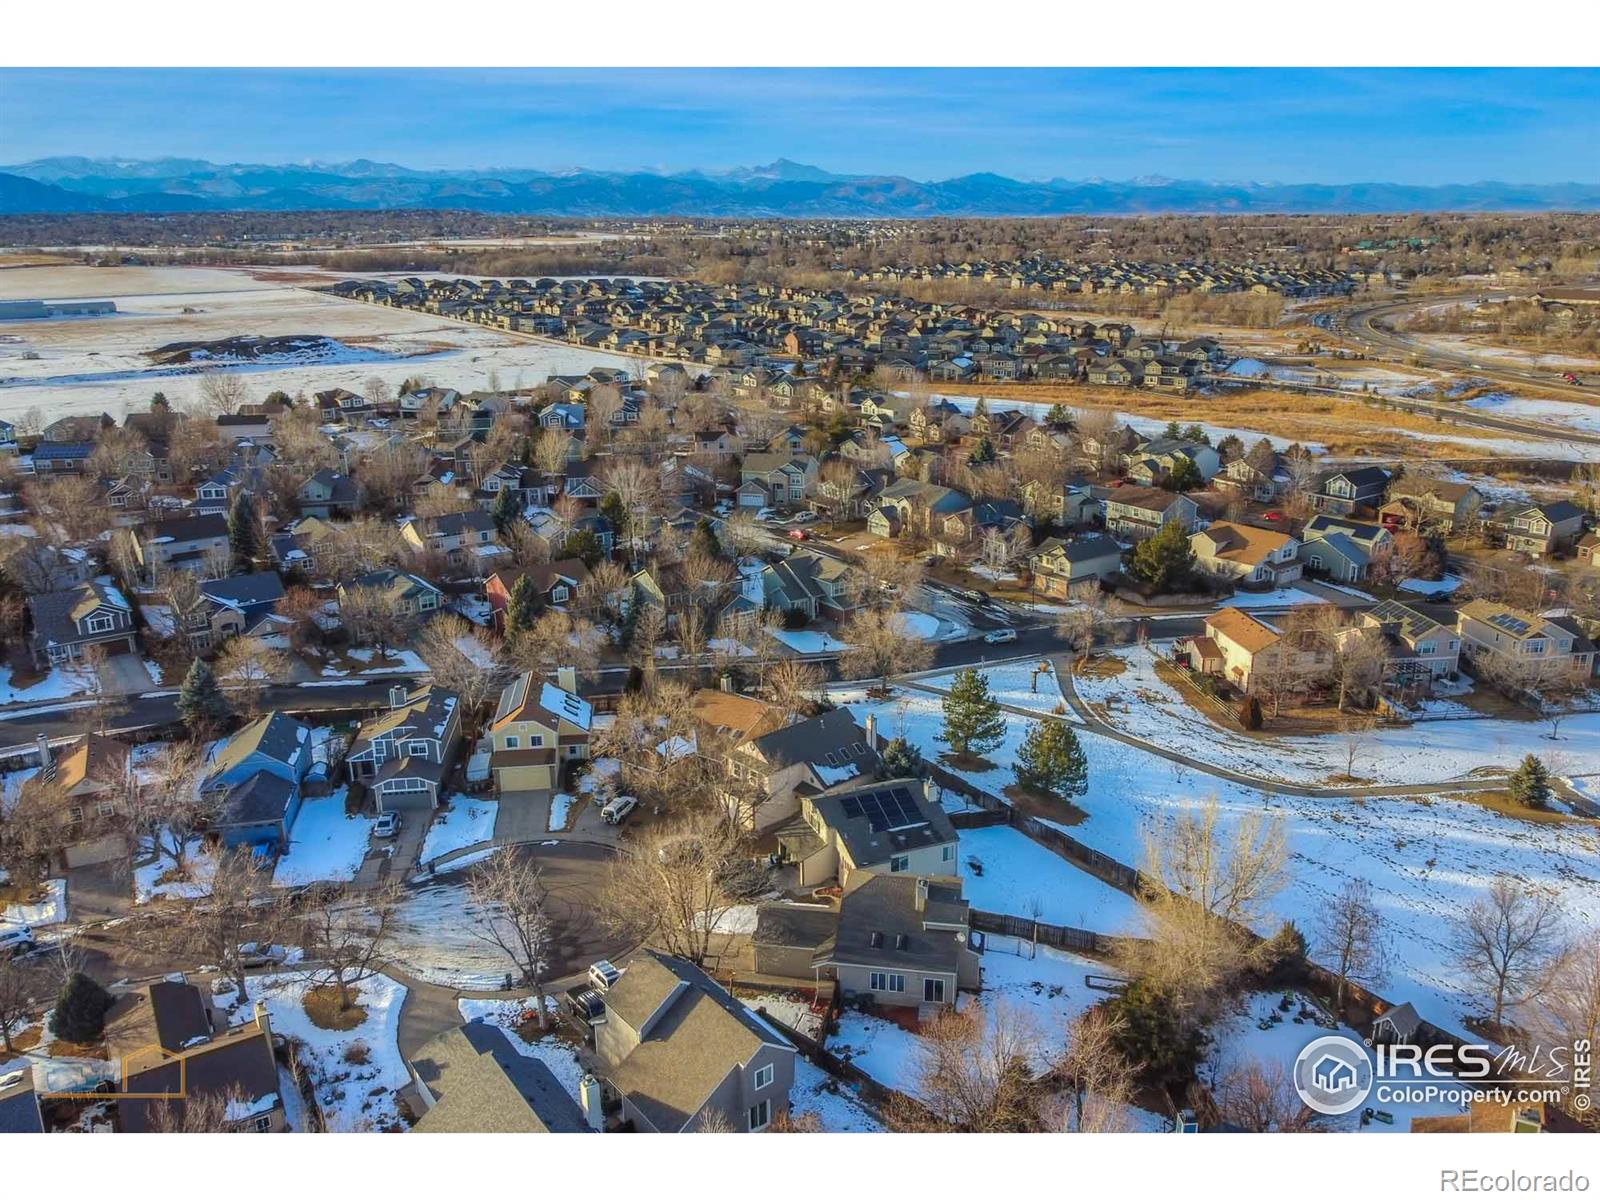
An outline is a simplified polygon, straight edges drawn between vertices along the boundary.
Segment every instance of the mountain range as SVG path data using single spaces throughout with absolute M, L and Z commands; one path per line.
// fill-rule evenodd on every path
M 52 157 L 0 168 L 0 213 L 164 212 L 419 209 L 459 208 L 485 212 L 562 217 L 650 217 L 922 218 L 944 216 L 1036 216 L 1157 213 L 1476 211 L 1600 210 L 1600 183 L 1518 184 L 1492 181 L 1427 186 L 1386 183 L 1310 184 L 1199 181 L 1148 177 L 1122 182 L 1096 179 L 1021 181 L 986 172 L 937 181 L 919 181 L 901 176 L 843 175 L 786 160 L 719 173 L 532 169 L 420 170 L 367 160 L 325 164 L 219 164 L 193 159 L 128 160 Z

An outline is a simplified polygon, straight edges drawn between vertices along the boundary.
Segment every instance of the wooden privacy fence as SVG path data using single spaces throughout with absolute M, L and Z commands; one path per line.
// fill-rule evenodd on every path
M 1061 926 L 1035 921 L 1028 917 L 971 909 L 969 915 L 971 928 L 986 933 L 1013 937 L 1046 945 L 1057 949 L 1102 955 L 1111 953 L 1119 939 L 1075 927 Z

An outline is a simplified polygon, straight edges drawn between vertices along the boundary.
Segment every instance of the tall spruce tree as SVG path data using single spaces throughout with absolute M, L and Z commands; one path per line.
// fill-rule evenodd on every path
M 228 517 L 229 542 L 235 566 L 243 570 L 252 570 L 261 550 L 261 541 L 258 517 L 254 499 L 242 489 L 234 498 Z
M 943 739 L 956 756 L 983 755 L 1003 743 L 1005 732 L 1005 719 L 989 688 L 987 675 L 980 674 L 975 668 L 968 668 L 957 673 L 950 689 L 943 701 Z
M 499 532 L 505 535 L 519 514 L 520 510 L 515 490 L 503 486 L 496 496 L 491 515 Z
M 505 613 L 505 632 L 507 637 L 530 629 L 537 619 L 540 607 L 540 598 L 532 579 L 524 574 L 514 584 L 509 597 Z
M 102 985 L 81 972 L 73 972 L 64 983 L 50 1018 L 50 1033 L 63 1041 L 82 1044 L 96 1041 L 103 1035 L 106 1015 L 114 1003 L 114 999 Z
M 1552 791 L 1548 769 L 1538 757 L 1528 753 L 1508 779 L 1508 789 L 1514 801 L 1526 807 L 1540 809 L 1547 807 L 1551 799 Z
M 175 703 L 178 712 L 184 723 L 193 729 L 212 729 L 227 719 L 231 710 L 227 699 L 206 662 L 197 657 L 192 663 L 184 679 Z
M 1194 553 L 1181 522 L 1173 521 L 1162 526 L 1157 533 L 1137 545 L 1133 553 L 1132 571 L 1135 576 L 1150 583 L 1160 592 L 1186 580 L 1194 570 Z
M 1014 769 L 1017 784 L 1030 790 L 1049 793 L 1064 798 L 1086 794 L 1088 783 L 1088 767 L 1086 757 L 1074 732 L 1065 722 L 1052 718 L 1044 718 L 1030 728 L 1020 748 Z

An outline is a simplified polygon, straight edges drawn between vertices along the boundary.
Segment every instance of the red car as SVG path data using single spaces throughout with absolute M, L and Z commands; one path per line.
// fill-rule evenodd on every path
M 1581 382 L 1577 376 L 1572 373 L 1568 372 L 1562 375 L 1563 380 L 1570 384 L 1577 385 Z
M 1283 513 L 1276 511 L 1270 511 L 1264 514 L 1264 519 L 1271 521 L 1280 521 L 1284 519 Z
M 802 528 L 790 529 L 788 536 L 793 540 L 802 542 L 808 540 L 810 535 L 808 530 Z

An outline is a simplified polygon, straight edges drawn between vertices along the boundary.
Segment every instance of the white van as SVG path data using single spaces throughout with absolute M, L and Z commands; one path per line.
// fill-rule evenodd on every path
M 620 795 L 611 800 L 602 810 L 602 815 L 605 822 L 611 825 L 619 825 L 637 805 L 638 801 L 637 797 L 629 795 Z

